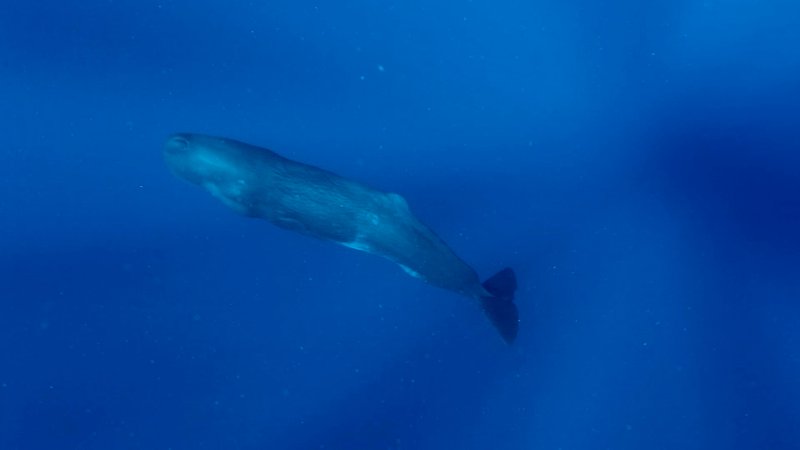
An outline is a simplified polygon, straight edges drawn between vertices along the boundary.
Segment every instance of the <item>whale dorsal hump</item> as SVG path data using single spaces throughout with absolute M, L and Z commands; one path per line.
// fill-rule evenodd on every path
M 408 211 L 409 207 L 406 200 L 400 194 L 392 193 L 387 193 L 387 197 L 395 207 L 399 210 L 404 211 Z

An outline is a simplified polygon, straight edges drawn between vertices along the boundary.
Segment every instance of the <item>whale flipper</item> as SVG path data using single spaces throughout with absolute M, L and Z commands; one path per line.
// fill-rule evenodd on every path
M 515 292 L 517 288 L 517 283 L 514 271 L 510 268 L 505 268 L 486 280 L 482 285 L 492 296 L 487 296 L 481 297 L 481 302 L 484 312 L 501 335 L 506 342 L 510 344 L 514 341 L 517 335 L 519 323 L 517 307 L 513 302 Z

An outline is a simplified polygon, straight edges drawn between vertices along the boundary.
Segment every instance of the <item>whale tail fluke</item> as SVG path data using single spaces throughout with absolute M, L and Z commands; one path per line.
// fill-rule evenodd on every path
M 514 271 L 510 268 L 505 268 L 494 275 L 482 283 L 483 288 L 493 296 L 489 297 L 481 297 L 481 303 L 484 311 L 487 316 L 506 342 L 510 344 L 514 341 L 517 335 L 519 323 L 517 307 L 513 302 L 515 292 L 517 288 L 516 277 Z

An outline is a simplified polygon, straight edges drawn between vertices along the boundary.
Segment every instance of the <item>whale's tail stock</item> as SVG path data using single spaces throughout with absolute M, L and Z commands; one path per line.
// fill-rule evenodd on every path
M 519 325 L 518 312 L 516 305 L 513 302 L 515 292 L 517 288 L 517 283 L 514 271 L 510 268 L 505 268 L 482 283 L 483 288 L 493 296 L 481 297 L 481 304 L 485 313 L 505 341 L 509 344 L 513 343 L 517 335 Z

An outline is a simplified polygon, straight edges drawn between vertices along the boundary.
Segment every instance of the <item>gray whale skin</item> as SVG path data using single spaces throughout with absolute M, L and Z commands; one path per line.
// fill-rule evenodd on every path
M 229 139 L 197 134 L 181 133 L 170 136 L 165 145 L 164 154 L 165 162 L 176 176 L 201 187 L 232 209 L 245 216 L 264 219 L 282 228 L 298 232 L 387 258 L 401 266 L 409 274 L 435 286 L 455 292 L 478 301 L 484 312 L 506 342 L 510 344 L 516 338 L 518 329 L 518 312 L 513 300 L 517 280 L 512 269 L 506 268 L 482 283 L 474 270 L 457 256 L 437 235 L 413 215 L 404 198 L 397 194 L 383 192 L 319 168 L 287 159 L 270 150 Z

